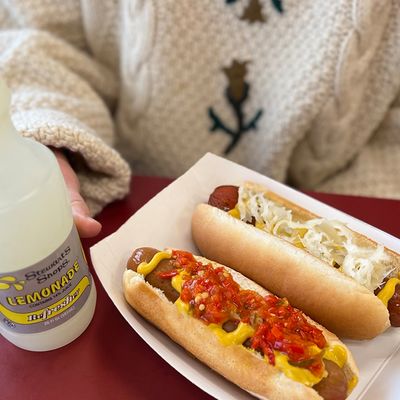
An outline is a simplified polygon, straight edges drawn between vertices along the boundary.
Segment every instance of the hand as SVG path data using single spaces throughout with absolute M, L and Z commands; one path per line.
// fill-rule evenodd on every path
M 94 219 L 90 217 L 89 209 L 84 200 L 80 194 L 80 185 L 79 180 L 64 154 L 60 151 L 53 148 L 53 151 L 59 164 L 62 173 L 70 196 L 73 216 L 75 224 L 81 238 L 87 238 L 96 236 L 100 231 L 102 227 L 100 223 Z

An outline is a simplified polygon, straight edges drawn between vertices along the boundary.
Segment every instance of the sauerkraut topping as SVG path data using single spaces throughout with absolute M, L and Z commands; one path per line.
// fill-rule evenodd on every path
M 313 255 L 323 260 L 352 278 L 372 292 L 379 287 L 385 278 L 390 275 L 393 269 L 389 262 L 383 246 L 379 245 L 375 248 L 366 248 L 355 244 L 350 230 L 342 222 L 318 218 L 312 219 L 305 222 L 294 221 L 291 210 L 265 197 L 264 193 L 254 191 L 244 186 L 240 186 L 237 208 L 241 220 L 248 223 L 253 223 L 256 227 L 290 242 L 296 246 L 304 249 Z

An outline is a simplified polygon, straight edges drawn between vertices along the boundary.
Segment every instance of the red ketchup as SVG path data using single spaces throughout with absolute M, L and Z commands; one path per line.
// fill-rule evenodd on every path
M 242 322 L 251 325 L 255 332 L 251 339 L 250 347 L 264 355 L 271 365 L 275 365 L 275 350 L 287 355 L 290 364 L 308 369 L 316 376 L 321 376 L 324 370 L 321 351 L 315 356 L 315 346 L 322 350 L 327 344 L 321 330 L 310 324 L 301 311 L 291 306 L 286 300 L 270 294 L 263 297 L 253 290 L 242 290 L 238 284 L 234 281 L 231 274 L 221 267 L 214 268 L 211 264 L 204 264 L 195 260 L 192 254 L 184 251 L 174 251 L 172 257 L 177 271 L 184 270 L 187 274 L 183 275 L 183 283 L 180 297 L 183 302 L 189 304 L 191 315 L 207 324 L 221 324 L 233 318 L 238 319 Z M 170 277 L 176 275 L 171 271 Z M 164 277 L 168 279 L 168 274 Z

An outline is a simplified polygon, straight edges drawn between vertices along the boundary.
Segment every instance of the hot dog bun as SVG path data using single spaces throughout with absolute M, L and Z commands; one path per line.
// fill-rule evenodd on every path
M 205 204 L 200 204 L 195 209 L 192 219 L 192 236 L 202 255 L 234 268 L 279 296 L 287 297 L 290 303 L 304 311 L 312 318 L 340 336 L 355 339 L 370 339 L 381 333 L 390 326 L 388 310 L 373 292 L 319 258 L 302 248 L 298 247 L 286 240 L 244 222 L 215 207 Z M 267 192 L 262 188 L 246 183 L 253 190 L 264 191 L 268 197 L 278 204 L 292 210 L 293 219 L 304 222 L 317 217 L 315 214 L 296 205 L 271 192 Z M 375 249 L 377 246 L 375 242 L 356 232 L 349 231 L 353 238 L 354 244 Z M 388 261 L 394 269 L 398 268 L 399 258 L 395 253 L 385 249 Z
M 154 287 L 144 280 L 143 276 L 127 268 L 123 276 L 123 289 L 126 300 L 136 311 L 201 361 L 220 374 L 243 389 L 255 396 L 262 399 L 294 399 L 323 399 L 320 395 L 312 388 L 288 378 L 285 374 L 267 362 L 258 354 L 238 344 L 230 345 L 222 345 L 217 336 L 206 324 L 182 311 L 173 303 L 169 301 L 162 291 Z M 330 346 L 337 344 L 344 348 L 347 354 L 347 361 L 343 370 L 349 382 L 358 378 L 358 370 L 351 354 L 345 346 L 337 337 L 316 323 L 310 322 L 321 329 Z M 231 273 L 234 279 L 243 288 L 254 290 L 263 296 L 268 292 L 239 273 L 224 267 L 227 271 Z M 207 259 L 195 256 L 196 260 L 205 263 L 211 263 Z M 214 267 L 222 267 L 218 263 L 211 262 Z

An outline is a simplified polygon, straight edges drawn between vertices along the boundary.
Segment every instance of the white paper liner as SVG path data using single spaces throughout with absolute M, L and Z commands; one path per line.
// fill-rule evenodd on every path
M 158 248 L 173 247 L 199 254 L 191 239 L 190 228 L 191 213 L 197 204 L 208 200 L 209 195 L 215 187 L 225 184 L 237 185 L 247 180 L 266 185 L 275 192 L 306 208 L 311 209 L 317 215 L 346 222 L 350 228 L 356 230 L 400 253 L 400 242 L 397 238 L 276 181 L 232 162 L 208 153 L 183 175 L 163 190 L 138 211 L 114 233 L 90 248 L 93 265 L 100 280 L 111 299 L 123 316 L 137 333 L 163 358 L 180 373 L 203 390 L 218 399 L 248 399 L 252 398 L 249 394 L 229 382 L 190 356 L 182 349 L 132 310 L 125 302 L 122 291 L 122 276 L 127 260 L 134 248 L 145 246 Z M 391 400 L 400 399 L 400 385 L 392 371 L 400 366 L 400 329 L 391 328 L 380 336 L 370 341 L 344 341 L 352 352 L 360 371 L 360 380 L 349 399 L 376 400 L 376 393 L 381 393 L 380 399 Z M 375 383 L 383 373 L 392 380 L 384 383 L 384 387 L 375 387 Z

